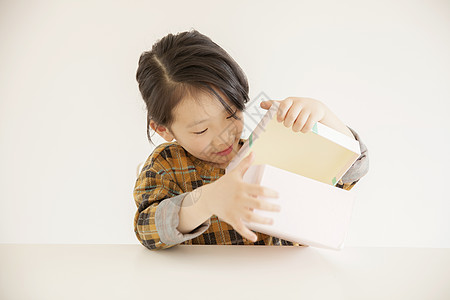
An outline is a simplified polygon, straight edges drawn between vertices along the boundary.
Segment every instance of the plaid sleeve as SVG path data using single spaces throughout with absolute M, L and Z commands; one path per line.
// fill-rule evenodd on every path
M 179 244 L 183 242 L 194 238 L 204 233 L 208 229 L 211 224 L 210 218 L 190 232 L 183 234 L 177 228 L 179 224 L 179 213 L 182 202 L 187 193 L 183 193 L 183 194 L 164 200 L 157 206 L 155 214 L 155 222 L 156 228 L 160 236 L 160 240 L 166 244 L 170 245 Z
M 179 222 L 178 214 L 181 202 L 186 194 L 181 189 L 175 181 L 173 175 L 166 171 L 160 164 L 152 162 L 151 165 L 144 167 L 141 173 L 137 178 L 133 194 L 137 208 L 134 220 L 134 229 L 136 236 L 142 245 L 151 250 L 156 250 L 170 248 L 177 245 L 186 240 L 191 239 L 201 234 L 208 229 L 210 224 L 208 220 L 189 233 L 185 234 L 180 233 L 176 228 Z
M 359 142 L 361 154 L 352 166 L 347 171 L 338 182 L 335 186 L 347 190 L 351 190 L 356 183 L 364 176 L 368 173 L 369 165 L 368 151 L 366 145 L 363 143 L 358 134 L 355 130 L 347 126 L 354 136 L 357 141 Z

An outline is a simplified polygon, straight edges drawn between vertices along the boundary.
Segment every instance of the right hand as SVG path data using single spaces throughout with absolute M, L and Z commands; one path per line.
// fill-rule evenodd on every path
M 280 206 L 258 198 L 258 196 L 278 198 L 278 192 L 258 184 L 251 184 L 243 181 L 243 176 L 252 163 L 255 154 L 252 151 L 248 156 L 243 159 L 232 171 L 224 175 L 214 182 L 204 186 L 208 194 L 206 205 L 210 215 L 215 214 L 233 227 L 242 236 L 251 241 L 256 242 L 257 236 L 245 226 L 241 219 L 247 222 L 255 222 L 263 224 L 273 224 L 273 219 L 260 216 L 254 213 L 253 209 L 272 211 L 280 211 Z

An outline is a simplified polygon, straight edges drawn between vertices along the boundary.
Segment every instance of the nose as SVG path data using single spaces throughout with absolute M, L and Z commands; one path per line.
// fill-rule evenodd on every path
M 225 150 L 227 148 L 234 143 L 236 135 L 237 129 L 235 126 L 232 126 L 228 125 L 225 129 L 218 133 L 212 144 L 214 148 L 213 152 L 217 152 Z

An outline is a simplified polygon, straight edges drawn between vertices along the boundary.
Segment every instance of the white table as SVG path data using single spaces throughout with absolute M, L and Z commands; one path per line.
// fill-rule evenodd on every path
M 257 246 L 231 246 L 181 245 L 165 250 L 151 251 L 138 244 L 132 245 L 68 245 L 0 244 L 0 299 L 10 300 L 23 299 L 37 300 L 102 299 L 276 299 L 283 297 L 293 297 L 297 299 L 428 299 L 450 299 L 450 249 L 420 248 L 381 248 L 347 247 L 340 251 L 328 250 L 309 247 Z

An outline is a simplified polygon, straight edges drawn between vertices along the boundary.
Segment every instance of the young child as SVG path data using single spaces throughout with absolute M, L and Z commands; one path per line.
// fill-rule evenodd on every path
M 279 211 L 279 206 L 256 197 L 277 197 L 276 192 L 260 185 L 244 183 L 242 176 L 252 163 L 253 153 L 249 154 L 235 169 L 225 175 L 225 168 L 246 140 L 240 138 L 243 128 L 243 116 L 245 105 L 249 100 L 247 78 L 242 70 L 226 51 L 206 36 L 195 30 L 175 34 L 169 34 L 155 43 L 150 51 L 143 52 L 140 57 L 136 77 L 142 97 L 147 107 L 147 136 L 150 142 L 149 126 L 168 142 L 157 146 L 145 162 L 136 181 L 133 194 L 137 208 L 134 220 L 134 230 L 139 241 L 150 250 L 166 249 L 181 244 L 266 245 L 303 246 L 299 244 L 249 230 L 241 221 L 271 224 L 271 220 L 254 213 L 253 209 Z M 354 130 L 346 126 L 321 102 L 310 98 L 290 97 L 279 102 L 278 121 L 295 131 L 307 132 L 311 130 L 314 123 L 318 121 L 358 140 L 362 154 L 335 186 L 349 190 L 368 172 L 368 150 Z M 261 108 L 269 109 L 274 100 L 261 102 Z

